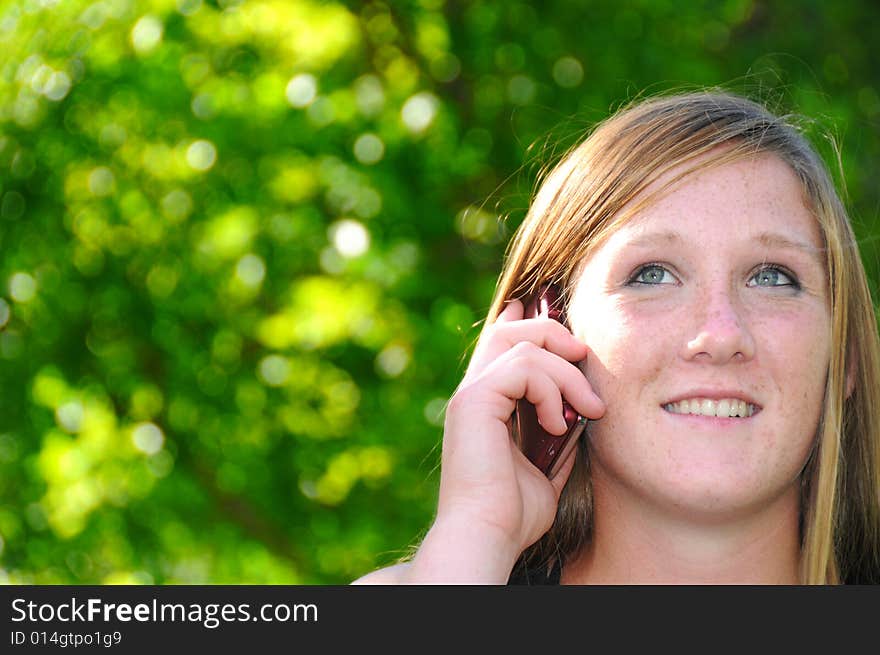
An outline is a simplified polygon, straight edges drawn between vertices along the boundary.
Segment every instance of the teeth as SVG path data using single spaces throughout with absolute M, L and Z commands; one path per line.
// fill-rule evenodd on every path
M 752 416 L 756 410 L 756 406 L 741 400 L 733 398 L 716 400 L 700 398 L 686 399 L 676 403 L 666 403 L 663 408 L 674 414 L 687 414 L 727 418 L 740 417 L 744 418 Z

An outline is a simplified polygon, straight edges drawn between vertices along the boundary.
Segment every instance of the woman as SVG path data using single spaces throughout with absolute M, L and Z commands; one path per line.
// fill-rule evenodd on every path
M 550 173 L 513 240 L 485 326 L 465 376 L 447 407 L 438 509 L 434 523 L 412 560 L 369 574 L 358 583 L 800 583 L 880 583 L 880 345 L 870 293 L 847 215 L 821 160 L 796 129 L 753 102 L 725 93 L 704 92 L 652 99 L 623 110 L 601 125 Z M 589 421 L 584 439 L 555 475 L 547 477 L 524 456 L 510 436 L 511 415 L 522 397 L 534 405 L 541 423 L 550 434 L 564 434 L 563 399 Z M 524 306 L 548 282 L 560 290 L 570 329 L 548 318 L 524 318 Z

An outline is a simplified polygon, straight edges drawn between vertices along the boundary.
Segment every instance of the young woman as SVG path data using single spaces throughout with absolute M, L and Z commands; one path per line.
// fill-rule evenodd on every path
M 880 582 L 880 345 L 873 305 L 855 239 L 842 204 L 819 156 L 795 128 L 756 103 L 727 93 L 704 92 L 651 99 L 625 109 L 603 123 L 548 175 L 511 245 L 487 321 L 464 378 L 447 407 L 438 509 L 433 525 L 412 560 L 366 575 L 360 583 L 692 583 L 812 584 Z M 518 400 L 533 404 L 542 427 L 556 436 L 566 432 L 562 400 L 589 421 L 578 447 L 550 478 L 523 455 L 510 433 Z M 544 317 L 524 318 L 524 307 L 549 283 L 559 294 L 568 325 Z

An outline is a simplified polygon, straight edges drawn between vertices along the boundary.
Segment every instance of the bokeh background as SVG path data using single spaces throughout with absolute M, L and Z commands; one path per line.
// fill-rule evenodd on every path
M 427 530 L 435 504 L 443 407 L 460 377 L 489 301 L 508 237 L 524 215 L 538 173 L 595 122 L 633 97 L 718 83 L 810 118 L 803 123 L 830 162 L 836 159 L 825 132 L 839 141 L 848 201 L 875 289 L 878 272 L 880 116 L 880 6 L 874 0 L 775 2 L 742 0 L 680 2 L 510 1 L 317 2 L 312 0 L 8 0 L 0 3 L 0 580 L 15 583 L 342 583 L 401 556 Z

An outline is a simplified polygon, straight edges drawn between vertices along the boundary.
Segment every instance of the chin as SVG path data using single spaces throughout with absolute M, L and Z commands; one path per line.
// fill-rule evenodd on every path
M 617 498 L 618 503 L 627 498 L 659 512 L 686 520 L 714 523 L 743 518 L 773 504 L 781 498 L 791 496 L 797 503 L 799 496 L 796 472 L 786 479 L 748 467 L 737 470 L 724 458 L 669 460 L 658 456 L 652 459 L 628 457 L 618 451 L 613 458 L 602 457 L 611 453 L 597 453 L 592 460 L 592 470 L 595 492 L 600 495 L 603 491 L 597 487 L 605 487 L 609 498 Z
M 658 485 L 652 497 L 658 507 L 692 522 L 715 524 L 745 519 L 756 516 L 782 502 L 799 502 L 798 485 L 767 485 L 747 476 L 721 478 L 717 477 L 703 479 L 667 480 Z

